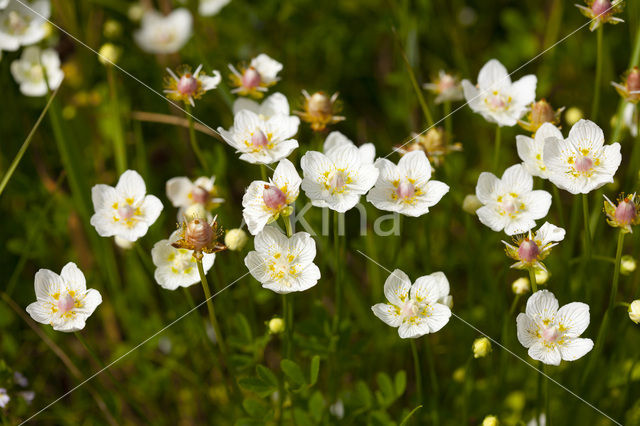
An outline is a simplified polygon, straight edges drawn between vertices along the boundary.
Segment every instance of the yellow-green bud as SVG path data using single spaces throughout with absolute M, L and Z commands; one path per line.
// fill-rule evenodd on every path
M 206 219 L 207 213 L 206 209 L 200 204 L 196 203 L 187 208 L 185 212 L 185 217 L 187 221 L 190 221 L 198 218 L 202 219 Z
M 498 426 L 499 424 L 499 422 L 497 417 L 493 415 L 490 415 L 485 417 L 482 423 L 482 426 Z
M 491 343 L 489 339 L 485 337 L 482 337 L 474 340 L 472 347 L 474 358 L 480 358 L 484 357 L 490 353 L 492 349 L 491 347 Z
M 629 306 L 628 310 L 629 318 L 634 322 L 637 324 L 640 324 L 640 299 L 632 302 Z
M 110 38 L 115 38 L 119 37 L 122 33 L 122 26 L 117 20 L 110 19 L 105 22 L 103 29 L 103 33 L 105 37 Z
M 463 382 L 465 378 L 466 372 L 464 367 L 460 367 L 454 371 L 453 376 L 453 380 L 457 382 L 462 383 Z
M 138 3 L 134 3 L 136 4 L 131 5 L 127 11 L 127 15 L 130 20 L 134 22 L 137 22 L 141 20 L 144 14 L 144 9 L 142 5 Z
M 269 333 L 274 334 L 278 334 L 282 333 L 285 329 L 285 324 L 283 320 L 283 319 L 277 317 L 272 319 L 268 322 Z
M 512 291 L 517 295 L 522 295 L 527 293 L 530 289 L 530 284 L 529 279 L 525 277 L 521 277 L 516 280 L 512 283 Z
M 565 121 L 566 121 L 568 125 L 572 126 L 573 125 L 578 121 L 583 118 L 583 111 L 576 107 L 571 107 L 566 111 L 565 116 Z
M 482 204 L 476 195 L 470 194 L 464 197 L 462 209 L 469 214 L 475 214 L 477 209 L 478 210 L 481 206 L 482 208 Z
M 545 284 L 548 280 L 550 276 L 550 273 L 546 270 L 540 269 L 536 269 L 535 271 L 535 275 L 537 284 Z
M 229 250 L 235 251 L 239 251 L 243 249 L 247 242 L 248 238 L 246 232 L 239 228 L 228 230 L 225 236 L 225 244 Z
M 127 250 L 133 248 L 134 244 L 134 243 L 119 236 L 115 236 L 114 239 L 115 244 L 122 249 Z
M 99 61 L 104 65 L 110 66 L 117 63 L 120 57 L 121 53 L 121 48 L 118 47 L 111 43 L 105 43 L 100 49 L 98 54 L 99 56 Z
M 624 255 L 621 259 L 620 272 L 624 275 L 628 275 L 635 271 L 637 265 L 635 260 L 632 256 L 628 255 Z

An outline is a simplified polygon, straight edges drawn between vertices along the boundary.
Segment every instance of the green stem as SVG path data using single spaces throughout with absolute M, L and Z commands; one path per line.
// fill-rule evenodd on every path
M 621 260 L 624 242 L 625 233 L 623 229 L 620 229 L 618 236 L 616 255 L 614 271 L 612 286 L 608 308 L 610 312 L 613 310 L 617 294 L 620 272 Z
M 194 153 L 201 166 L 208 175 L 209 169 L 204 156 L 198 144 L 195 131 L 193 118 L 192 111 L 190 104 L 185 103 L 185 109 L 189 125 L 189 134 L 191 146 Z
M 585 259 L 585 263 L 591 259 L 591 237 L 589 219 L 588 194 L 583 194 L 583 211 L 585 240 L 584 253 Z
M 514 313 L 520 299 L 520 294 L 516 294 L 509 311 L 509 317 L 513 316 Z M 534 277 L 535 280 L 535 271 L 533 275 Z M 503 341 L 503 344 L 505 344 L 505 341 Z
M 43 110 L 28 135 L 3 177 L 0 183 L 0 195 L 1 195 L 30 144 L 33 137 L 41 122 L 45 116 L 57 93 L 58 93 L 59 87 L 50 96 Z
M 542 395 L 542 384 L 543 376 L 541 372 L 543 367 L 542 366 L 542 362 L 538 360 L 537 373 L 537 381 L 536 392 L 537 398 L 536 396 L 537 401 L 536 406 L 536 425 L 541 426 L 540 421 L 541 412 L 543 411 L 542 404 L 543 406 Z
M 469 357 L 466 364 L 465 369 L 465 373 L 463 385 L 463 394 L 462 413 L 463 419 L 461 424 L 465 425 L 469 424 L 468 420 L 469 416 L 468 412 L 469 410 L 469 397 L 470 389 L 472 389 L 473 383 L 472 377 L 473 373 L 472 369 L 473 365 L 473 357 Z
M 537 287 L 537 283 L 535 273 L 535 269 L 534 267 L 530 267 L 529 269 L 528 267 L 530 282 L 533 294 L 534 293 L 538 291 Z M 514 299 L 514 303 L 515 305 L 515 301 Z
M 216 317 L 209 285 L 204 270 L 201 259 L 196 259 L 197 267 L 201 281 L 206 300 L 207 307 L 210 321 L 216 335 L 216 339 L 218 343 L 223 361 L 226 366 L 226 358 L 227 350 L 219 324 Z
M 545 406 L 544 404 L 545 419 L 546 421 L 545 426 L 551 426 L 550 404 L 549 385 L 549 379 L 545 377 L 544 380 L 544 394 Z M 543 370 L 547 375 L 547 368 L 543 366 Z M 540 377 L 542 377 L 542 374 L 540 374 Z
M 335 274 L 336 308 L 333 327 L 334 334 L 338 331 L 342 310 L 343 287 L 342 278 L 342 267 L 343 261 L 340 246 L 339 224 L 340 220 L 340 214 L 338 211 L 334 211 L 334 222 L 333 226 L 334 236 L 333 240 L 334 245 L 335 265 Z
M 500 154 L 501 140 L 501 129 L 499 125 L 497 125 L 496 130 L 494 145 L 494 149 L 493 168 L 494 172 L 498 172 Z
M 431 349 L 429 340 L 425 339 L 426 343 L 425 347 L 426 347 L 427 360 L 430 374 L 431 390 L 433 396 L 430 398 L 432 405 L 431 409 L 432 411 L 432 415 L 433 425 L 438 426 L 439 424 L 439 386 L 436 373 L 435 367 L 435 363 Z
M 420 366 L 420 360 L 419 360 L 417 347 L 415 343 L 415 339 L 410 339 L 411 348 L 414 364 L 414 370 L 416 386 L 417 400 L 417 404 L 415 405 L 420 405 L 424 404 L 423 396 L 422 383 L 422 378 Z
M 260 164 L 261 177 L 263 181 L 268 182 L 266 166 L 264 164 Z
M 287 234 L 287 235 L 290 239 L 293 235 L 293 232 L 291 223 L 290 218 L 289 216 L 282 216 L 282 219 L 284 223 Z
M 292 306 L 293 304 L 292 295 L 282 294 L 283 310 L 283 318 L 285 325 L 285 342 L 284 358 L 290 359 L 293 351 L 293 321 Z
M 557 186 L 553 184 L 551 184 L 553 192 L 553 196 L 555 199 L 555 203 L 557 207 L 558 221 L 559 224 L 561 228 L 565 228 L 564 221 L 564 215 L 561 195 Z
M 596 70 L 594 88 L 594 94 L 592 108 L 590 117 L 592 121 L 597 121 L 598 112 L 599 108 L 600 96 L 602 74 L 603 52 L 603 25 L 600 25 L 597 29 L 597 47 Z
M 111 106 L 114 123 L 113 136 L 115 160 L 116 160 L 116 167 L 118 174 L 122 174 L 127 168 L 126 149 L 121 120 L 116 80 L 112 66 L 107 66 L 107 76 L 111 101 Z
M 444 120 L 446 136 L 450 142 L 453 140 L 452 129 L 451 106 L 451 101 L 445 101 L 443 105 L 444 113 Z

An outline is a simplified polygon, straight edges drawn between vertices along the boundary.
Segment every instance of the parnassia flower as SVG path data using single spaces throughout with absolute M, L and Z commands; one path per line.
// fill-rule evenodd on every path
M 263 288 L 269 289 L 277 293 L 284 294 L 292 292 L 304 291 L 316 285 L 321 275 L 319 269 L 313 262 L 316 255 L 316 247 L 315 242 L 307 232 L 299 232 L 288 238 L 277 228 L 273 226 L 267 226 L 254 238 L 254 245 L 255 251 L 251 251 L 245 258 L 245 264 L 253 277 L 261 283 Z
M 172 178 L 166 182 L 166 193 L 173 206 L 179 208 L 178 215 L 178 220 L 180 223 L 184 219 L 187 209 L 194 205 L 199 204 L 208 212 L 218 207 L 225 199 L 218 197 L 218 190 L 215 184 L 215 176 L 207 177 L 200 177 L 192 182 L 189 178 L 181 176 Z
M 178 8 L 171 12 L 169 15 L 165 16 L 154 10 L 146 10 L 141 21 L 141 28 L 134 33 L 134 39 L 141 49 L 148 53 L 157 54 L 170 54 L 178 52 L 190 39 L 192 34 L 193 20 L 191 13 L 186 8 Z
M 452 152 L 458 152 L 463 150 L 462 144 L 458 142 L 450 143 L 451 135 L 446 133 L 444 129 L 440 127 L 433 127 L 425 132 L 418 134 L 413 133 L 411 141 L 407 143 L 394 147 L 394 151 L 398 152 L 401 155 L 414 151 L 423 151 L 427 156 L 435 168 L 444 163 L 445 157 Z
M 337 92 L 330 96 L 322 91 L 316 92 L 311 95 L 305 90 L 302 90 L 304 100 L 303 111 L 294 111 L 301 119 L 311 125 L 312 130 L 319 132 L 325 130 L 328 125 L 335 124 L 346 119 L 344 116 L 337 115 L 341 110 L 341 105 L 337 99 L 339 95 Z
M 534 134 L 534 135 L 541 126 L 546 123 L 550 123 L 557 126 L 560 122 L 560 116 L 565 107 L 562 107 L 556 110 L 544 99 L 538 100 L 540 101 L 535 102 L 528 107 L 527 121 L 522 119 L 517 122 L 524 129 Z
M 227 131 L 219 126 L 218 131 L 226 142 L 240 153 L 240 159 L 250 163 L 271 164 L 287 157 L 298 145 L 297 140 L 293 139 L 298 130 L 299 118 L 294 116 L 276 115 L 265 120 L 251 110 L 243 109 L 234 115 L 234 125 Z
M 533 190 L 533 177 L 519 164 L 510 167 L 505 171 L 501 179 L 488 172 L 484 172 L 479 176 L 476 188 L 476 194 L 483 206 L 478 209 L 476 213 L 481 222 L 493 230 L 498 231 L 504 230 L 507 235 L 513 235 L 527 232 L 535 226 L 535 220 L 540 219 L 546 216 L 551 204 L 551 194 L 543 190 Z
M 192 74 L 190 67 L 183 67 L 177 74 L 167 67 L 169 77 L 165 79 L 165 87 L 164 92 L 169 99 L 177 101 L 181 101 L 189 104 L 195 106 L 194 100 L 199 99 L 204 93 L 217 87 L 221 80 L 221 76 L 218 70 L 214 70 L 212 76 L 201 74 L 202 68 L 200 64 Z
M 640 324 L 640 298 L 639 300 L 635 300 L 629 305 L 628 309 L 628 313 L 629 317 L 634 323 L 639 324 Z
M 611 83 L 623 99 L 627 102 L 634 104 L 638 103 L 640 100 L 640 69 L 636 66 L 629 71 L 624 79 L 623 85 L 612 81 Z
M 431 83 L 425 83 L 422 87 L 436 94 L 435 103 L 438 104 L 445 102 L 449 102 L 462 100 L 464 97 L 462 87 L 457 77 L 440 70 L 437 79 Z
M 532 268 L 546 270 L 545 266 L 542 262 L 550 253 L 552 247 L 553 247 L 563 240 L 565 235 L 565 230 L 547 222 L 545 222 L 534 235 L 531 230 L 526 234 L 520 235 L 514 239 L 514 245 L 508 243 L 504 241 L 506 254 L 511 258 L 518 262 L 510 266 L 513 268 L 520 269 L 528 269 Z
M 282 64 L 263 53 L 252 59 L 248 67 L 241 67 L 239 72 L 233 65 L 229 64 L 229 68 L 232 72 L 230 76 L 232 86 L 236 87 L 230 92 L 243 96 L 250 96 L 254 98 L 259 99 L 263 97 L 268 88 L 276 84 L 279 79 L 278 74 L 283 68 Z
M 146 234 L 149 228 L 158 218 L 163 208 L 161 201 L 153 195 L 146 195 L 146 187 L 143 179 L 136 171 L 127 170 L 120 177 L 116 187 L 100 184 L 95 185 L 92 189 L 92 197 L 95 213 L 91 218 L 90 222 L 100 236 L 106 237 L 117 236 L 129 241 L 135 241 Z
M 626 233 L 632 233 L 632 227 L 640 223 L 640 205 L 636 199 L 636 194 L 625 196 L 623 192 L 618 198 L 617 204 L 615 204 L 608 199 L 605 194 L 604 209 L 607 218 L 607 222 L 610 226 L 620 228 Z
M 223 7 L 230 3 L 231 0 L 199 0 L 198 9 L 198 13 L 202 16 L 208 17 L 218 14 Z
M 301 165 L 303 172 L 302 188 L 315 207 L 327 207 L 333 210 L 343 213 L 352 208 L 358 203 L 360 196 L 366 194 L 376 182 L 379 171 L 373 164 L 363 163 L 360 151 L 353 145 L 345 144 L 334 148 L 323 154 L 316 151 L 309 151 L 301 158 Z
M 547 177 L 556 186 L 573 194 L 581 193 L 585 194 L 614 181 L 614 175 L 621 163 L 620 144 L 616 143 L 604 146 L 604 135 L 601 128 L 596 124 L 588 120 L 579 120 L 571 129 L 567 138 L 563 139 L 555 137 L 546 138 L 543 157 L 545 165 L 548 171 Z
M 0 51 L 16 51 L 22 46 L 34 45 L 44 39 L 47 33 L 45 22 L 50 18 L 51 13 L 50 0 L 42 0 L 30 1 L 24 0 L 20 2 L 16 1 L 9 1 L 5 8 L 0 11 Z
M 544 123 L 538 128 L 533 137 L 522 135 L 516 135 L 517 152 L 526 171 L 532 175 L 545 179 L 548 177 L 548 173 L 547 168 L 544 162 L 544 148 L 546 139 L 551 137 L 559 140 L 563 139 L 562 133 L 553 123 Z
M 529 356 L 534 359 L 550 365 L 559 365 L 561 360 L 573 361 L 582 357 L 593 348 L 593 340 L 579 337 L 588 327 L 590 320 L 588 305 L 580 302 L 572 302 L 559 309 L 558 301 L 552 293 L 546 290 L 540 290 L 533 294 L 527 301 L 525 313 L 520 313 L 517 318 L 517 337 L 521 344 L 528 349 Z
M 20 91 L 26 96 L 38 97 L 46 95 L 48 91 L 57 89 L 60 85 L 64 78 L 64 73 L 60 67 L 61 63 L 58 54 L 55 50 L 51 49 L 42 50 L 35 46 L 31 46 L 24 49 L 20 58 L 12 62 L 10 68 L 15 81 L 20 85 Z
M 48 269 L 40 269 L 35 276 L 35 290 L 37 301 L 27 306 L 26 310 L 33 319 L 37 322 L 51 325 L 55 331 L 70 332 L 81 330 L 85 327 L 85 321 L 103 301 L 100 293 L 94 289 L 87 290 L 85 277 L 75 263 L 69 262 L 63 268 L 59 275 Z
M 244 195 L 242 200 L 243 210 L 243 217 L 251 234 L 254 235 L 258 234 L 267 224 L 277 220 L 280 215 L 286 217 L 290 215 L 293 210 L 291 206 L 297 198 L 299 193 L 299 188 L 302 180 L 298 174 L 293 164 L 288 160 L 285 159 L 280 161 L 274 172 L 273 178 L 269 182 L 261 181 L 255 181 L 251 183 Z
M 183 248 L 176 248 L 171 245 L 180 239 L 180 230 L 175 230 L 168 239 L 161 240 L 154 244 L 151 253 L 153 262 L 156 267 L 154 274 L 154 278 L 161 287 L 170 290 L 174 290 L 180 287 L 187 287 L 200 282 L 199 274 L 197 268 L 196 261 L 191 251 Z M 202 263 L 205 275 L 213 265 L 215 260 L 215 253 L 205 253 L 202 258 Z
M 247 98 L 239 98 L 234 101 L 233 108 L 233 114 L 235 115 L 244 110 L 248 110 L 257 115 L 261 120 L 268 120 L 276 116 L 280 115 L 289 117 L 290 113 L 290 109 L 288 100 L 282 93 L 276 92 L 269 96 L 261 103 L 255 101 Z
M 365 143 L 359 146 L 359 147 L 342 133 L 338 131 L 333 131 L 328 135 L 323 144 L 323 151 L 325 154 L 333 149 L 344 146 L 353 146 L 358 148 L 361 161 L 365 164 L 374 164 L 376 150 L 373 143 Z
M 477 87 L 467 80 L 462 81 L 465 97 L 471 109 L 480 114 L 489 122 L 496 123 L 500 126 L 514 126 L 527 110 L 527 106 L 534 102 L 537 79 L 535 75 L 528 75 L 513 83 L 506 69 L 498 60 L 492 59 L 484 65 L 479 74 Z
M 425 153 L 421 151 L 415 151 L 402 156 L 397 165 L 386 159 L 380 157 L 375 164 L 379 171 L 377 182 L 367 195 L 366 199 L 378 209 L 395 212 L 409 216 L 420 216 L 429 212 L 429 208 L 437 204 L 440 200 L 449 190 L 449 186 L 439 181 L 431 180 L 431 166 Z
M 623 0 L 586 0 L 587 6 L 576 4 L 574 5 L 579 9 L 582 14 L 591 20 L 589 27 L 590 31 L 593 31 L 601 25 L 605 23 L 616 24 L 624 22 L 622 19 L 615 16 L 614 15 L 622 12 L 623 6 Z
M 223 230 L 219 226 L 216 220 L 217 217 L 210 222 L 202 218 L 196 218 L 183 222 L 176 239 L 170 243 L 175 248 L 180 249 L 184 249 L 192 251 L 192 255 L 196 260 L 202 259 L 205 254 L 217 253 L 228 248 L 220 241 L 224 234 Z
M 416 338 L 431 333 L 437 332 L 447 324 L 451 316 L 451 310 L 443 301 L 449 294 L 449 283 L 443 272 L 437 272 L 418 278 L 413 285 L 408 276 L 402 271 L 396 268 L 387 279 L 384 285 L 384 293 L 389 303 L 378 303 L 372 307 L 373 313 L 389 326 L 398 327 L 398 333 L 401 338 Z

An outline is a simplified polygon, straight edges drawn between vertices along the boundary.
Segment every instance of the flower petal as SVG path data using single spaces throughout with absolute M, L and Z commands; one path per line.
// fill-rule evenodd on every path
M 395 269 L 387 279 L 384 284 L 384 292 L 385 296 L 390 303 L 397 306 L 401 305 L 407 297 L 411 288 L 411 282 L 408 276 L 404 272 L 399 269 Z

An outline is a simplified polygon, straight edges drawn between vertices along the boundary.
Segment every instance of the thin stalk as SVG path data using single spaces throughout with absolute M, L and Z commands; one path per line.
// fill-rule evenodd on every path
M 589 261 L 591 257 L 591 237 L 589 221 L 588 194 L 583 194 L 583 209 L 585 240 L 585 244 L 584 251 L 585 261 Z
M 556 207 L 557 205 L 558 222 L 561 228 L 565 228 L 564 221 L 564 210 L 562 204 L 562 198 L 561 198 L 559 190 L 557 186 L 553 184 L 551 184 L 553 192 L 553 198 L 554 196 Z
M 446 101 L 444 102 L 443 107 L 444 117 L 444 121 L 446 136 L 452 140 L 452 128 L 451 105 L 451 101 Z
M 546 420 L 545 426 L 551 426 L 550 404 L 549 385 L 549 380 L 545 376 L 544 381 L 544 390 L 543 388 L 545 404 L 544 406 L 545 418 L 545 422 Z M 546 375 L 547 374 L 547 370 L 546 366 L 542 368 Z
M 127 168 L 127 162 L 125 142 L 124 138 L 119 105 L 118 93 L 115 75 L 112 66 L 107 66 L 107 76 L 110 94 L 112 113 L 115 125 L 113 130 L 115 162 L 118 174 L 122 174 Z
M 465 368 L 465 373 L 463 385 L 463 394 L 462 413 L 463 419 L 461 424 L 465 425 L 469 423 L 468 421 L 469 415 L 469 392 L 473 385 L 472 374 L 473 361 L 473 357 L 470 356 L 467 361 Z
M 542 407 L 543 403 L 542 398 L 542 386 L 543 386 L 542 382 L 543 376 L 541 372 L 543 367 L 542 366 L 542 362 L 538 360 L 537 373 L 537 380 L 536 393 L 537 397 L 536 410 L 536 423 L 538 426 L 542 426 L 540 420 L 541 412 L 544 412 Z
M 202 263 L 202 259 L 196 259 L 197 268 L 201 281 L 206 300 L 209 317 L 211 324 L 215 331 L 216 337 L 223 361 L 226 366 L 226 358 L 227 350 L 219 324 L 216 317 L 210 289 Z
M 535 273 L 535 268 L 531 267 L 529 269 L 528 267 L 530 282 L 533 294 L 534 293 L 538 291 L 537 287 L 537 283 Z M 516 301 L 514 299 L 514 306 Z
M 422 378 L 420 366 L 420 360 L 419 360 L 417 347 L 415 343 L 415 339 L 410 339 L 411 348 L 414 364 L 414 370 L 416 386 L 417 400 L 417 405 L 422 405 L 424 402 L 423 397 L 422 382 Z
M 333 327 L 334 334 L 338 331 L 342 308 L 343 289 L 342 276 L 342 268 L 341 266 L 343 262 L 342 256 L 340 248 L 341 248 L 339 231 L 340 213 L 334 210 L 334 221 L 333 228 L 334 236 L 333 240 L 334 245 L 335 265 L 335 274 L 336 308 Z
M 594 94 L 592 108 L 590 117 L 592 121 L 597 121 L 598 112 L 599 108 L 600 96 L 602 74 L 603 52 L 603 29 L 604 25 L 600 25 L 597 29 L 597 47 L 596 70 L 594 88 Z
M 617 295 L 620 272 L 620 270 L 622 253 L 623 249 L 625 232 L 621 228 L 618 235 L 615 263 L 612 286 L 608 308 L 609 312 L 614 308 L 615 300 Z
M 209 168 L 207 164 L 204 156 L 198 144 L 195 131 L 194 124 L 193 116 L 191 112 L 191 107 L 189 103 L 185 103 L 185 109 L 187 117 L 189 124 L 189 136 L 192 149 L 199 162 L 205 173 L 209 173 Z
M 501 140 L 501 128 L 498 124 L 496 127 L 496 131 L 494 145 L 493 171 L 498 172 L 500 154 Z
M 287 235 L 290 239 L 293 235 L 293 232 L 291 222 L 289 216 L 282 216 L 282 219 L 284 223 Z
M 432 398 L 430 398 L 432 405 L 431 409 L 432 411 L 432 419 L 435 426 L 439 425 L 439 386 L 437 377 L 435 369 L 435 364 L 429 341 L 425 339 L 427 344 L 425 345 L 430 376 Z
M 260 164 L 261 177 L 263 181 L 267 182 L 268 181 L 267 174 L 266 166 L 264 164 Z
M 33 137 L 38 129 L 41 122 L 45 116 L 53 100 L 58 92 L 59 88 L 57 88 L 50 96 L 45 107 L 38 118 L 36 122 L 27 136 L 18 152 L 4 175 L 0 184 L 0 195 L 1 195 L 30 144 Z

